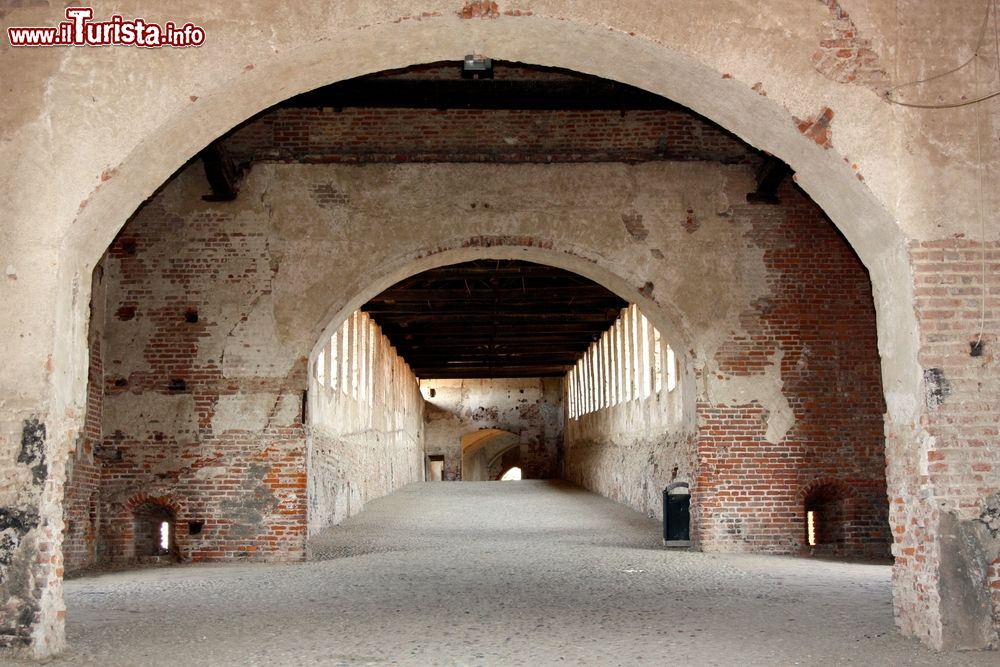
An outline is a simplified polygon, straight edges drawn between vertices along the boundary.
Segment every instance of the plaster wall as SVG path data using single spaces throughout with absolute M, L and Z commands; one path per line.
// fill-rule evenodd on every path
M 361 358 L 355 353 L 347 361 L 359 363 L 361 372 L 370 374 L 370 387 L 354 396 L 348 388 L 326 381 L 321 385 L 316 376 L 321 373 L 331 375 L 328 346 L 323 365 L 315 366 L 310 381 L 310 408 L 308 446 L 308 534 L 312 535 L 359 512 L 369 500 L 383 496 L 406 484 L 424 480 L 424 407 L 416 377 L 375 325 L 364 318 L 365 325 L 374 328 L 374 346 Z
M 670 482 L 692 482 L 696 444 L 694 417 L 681 411 L 681 387 L 670 391 L 665 388 L 644 399 L 639 398 L 567 419 L 564 472 L 565 478 L 583 487 L 620 502 L 648 515 L 662 520 L 662 491 Z
M 421 380 L 421 389 L 426 401 L 426 443 L 428 455 L 445 455 L 445 479 L 467 479 L 462 466 L 464 456 L 462 441 L 479 430 L 498 429 L 515 434 L 518 442 L 519 460 L 524 478 L 545 479 L 558 476 L 564 424 L 562 388 L 562 378 L 533 378 L 535 379 Z M 471 479 L 476 480 L 486 474 L 486 466 L 481 466 Z

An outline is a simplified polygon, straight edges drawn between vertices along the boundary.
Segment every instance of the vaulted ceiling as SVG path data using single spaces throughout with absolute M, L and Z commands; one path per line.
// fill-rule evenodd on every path
M 534 377 L 559 376 L 565 374 L 600 335 L 609 328 L 627 302 L 594 281 L 561 269 L 517 260 L 481 260 L 438 268 L 411 277 L 389 288 L 361 308 L 373 318 L 419 378 Z

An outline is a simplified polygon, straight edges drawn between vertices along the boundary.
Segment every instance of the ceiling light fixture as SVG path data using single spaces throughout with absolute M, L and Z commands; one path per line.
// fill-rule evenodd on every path
M 469 54 L 464 57 L 462 67 L 462 78 L 469 79 L 493 79 L 493 69 L 492 60 L 480 54 Z

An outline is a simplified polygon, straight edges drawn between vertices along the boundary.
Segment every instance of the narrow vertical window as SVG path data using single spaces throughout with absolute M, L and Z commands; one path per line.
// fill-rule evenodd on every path
M 639 343 L 637 313 L 637 309 L 634 304 L 629 307 L 629 320 L 631 340 L 631 366 L 633 370 L 633 398 L 637 399 L 641 397 L 641 375 Z
M 668 391 L 673 391 L 677 384 L 677 370 L 675 357 L 673 349 L 668 344 L 667 349 L 667 387 Z
M 350 324 L 351 320 L 349 317 L 344 323 L 340 329 L 341 347 L 341 353 L 340 357 L 341 361 L 340 384 L 341 391 L 348 396 L 350 392 L 350 379 L 351 375 L 350 368 Z
M 632 357 L 631 334 L 628 315 L 628 309 L 624 309 L 622 319 L 623 347 L 624 377 L 625 401 L 629 401 L 633 398 L 632 385 Z
M 610 351 L 610 337 L 607 331 L 601 337 L 600 342 L 602 353 L 602 361 L 604 369 L 603 389 L 605 400 L 605 406 L 608 407 L 614 405 L 612 388 L 613 382 L 613 377 Z
M 625 396 L 625 333 L 623 330 L 621 316 L 615 322 L 612 332 L 615 340 L 615 358 L 618 368 L 618 373 L 614 380 L 617 385 L 616 391 L 618 398 L 618 403 L 623 403 L 627 400 Z
M 357 330 L 358 350 L 356 355 L 358 379 L 357 384 L 357 394 L 356 398 L 360 401 L 364 401 L 365 396 L 367 389 L 366 385 L 367 375 L 367 332 L 366 315 L 363 313 L 359 313 L 357 324 Z
M 644 314 L 639 313 L 639 334 L 641 358 L 640 363 L 642 383 L 642 398 L 648 398 L 651 392 L 651 379 L 652 365 L 650 357 L 650 329 L 648 321 Z
M 566 393 L 569 397 L 569 415 L 571 419 L 576 419 L 576 370 L 571 368 L 567 376 L 567 385 L 569 389 Z
M 369 403 L 373 403 L 374 399 L 374 377 L 376 357 L 375 344 L 376 346 L 376 324 L 368 317 L 368 337 L 369 341 L 368 348 L 367 381 L 367 399 Z
M 355 312 L 350 319 L 350 324 L 349 333 L 351 341 L 350 352 L 350 367 L 351 371 L 350 396 L 356 399 L 359 379 L 358 356 L 359 352 L 357 319 L 359 313 Z
M 329 379 L 331 388 L 335 391 L 339 388 L 339 362 L 338 358 L 339 348 L 339 331 L 334 332 L 331 338 L 329 347 L 330 351 L 330 374 Z
M 653 326 L 653 363 L 654 391 L 658 394 L 662 390 L 663 380 L 662 340 L 659 331 Z

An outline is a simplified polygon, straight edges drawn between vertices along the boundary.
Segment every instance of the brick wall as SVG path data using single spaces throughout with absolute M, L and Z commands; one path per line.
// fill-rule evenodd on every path
M 953 514 L 971 537 L 979 559 L 991 564 L 984 574 L 993 597 L 994 619 L 1000 633 L 1000 447 L 996 446 L 1000 435 L 1000 358 L 996 348 L 1000 335 L 1000 243 L 957 238 L 912 243 L 910 251 L 914 271 L 916 306 L 921 336 L 920 362 L 924 370 L 925 405 L 920 424 L 926 433 L 916 439 L 923 444 L 918 468 L 894 471 L 902 489 L 907 487 L 926 499 L 925 503 L 906 503 L 902 497 L 895 498 L 892 505 L 897 563 L 909 566 L 896 574 L 915 595 L 897 598 L 897 614 L 909 618 L 926 618 L 926 607 L 936 607 L 939 600 L 930 598 L 922 591 L 937 590 L 938 567 L 955 557 L 947 540 L 937 541 L 942 512 Z M 904 628 L 919 636 L 928 636 L 933 627 Z M 972 344 L 982 340 L 982 345 L 974 357 Z
M 416 109 L 347 108 L 340 110 L 328 108 L 306 109 L 276 109 L 246 123 L 225 138 L 224 144 L 237 161 L 264 160 L 320 162 L 563 162 L 685 160 L 718 160 L 729 163 L 746 163 L 754 161 L 756 153 L 736 137 L 695 114 L 680 110 L 602 111 L 540 111 L 453 109 L 444 111 Z
M 911 249 L 916 285 L 916 304 L 921 330 L 921 363 L 924 368 L 927 410 L 921 423 L 936 440 L 927 454 L 927 474 L 937 497 L 966 518 L 980 514 L 985 498 L 1000 490 L 1000 448 L 993 446 L 1000 432 L 995 416 L 1000 413 L 1000 360 L 996 348 L 1000 326 L 1000 243 L 994 241 L 984 246 L 981 242 L 954 239 L 914 244 Z M 983 303 L 983 283 L 984 259 L 987 283 L 981 354 L 972 357 L 972 343 L 978 341 Z M 952 400 L 953 394 L 971 398 Z
M 292 560 L 302 557 L 305 528 L 305 436 L 301 419 L 301 388 L 305 383 L 305 360 L 254 331 L 254 308 L 270 296 L 271 266 L 264 235 L 241 231 L 226 214 L 203 211 L 184 221 L 154 203 L 144 208 L 125 226 L 105 258 L 108 285 L 101 439 L 96 453 L 101 462 L 99 563 L 129 562 L 147 556 L 136 549 L 135 518 L 151 504 L 172 508 L 175 555 L 184 560 Z M 263 366 L 256 357 L 269 343 L 271 359 Z
M 63 546 L 64 569 L 69 573 L 96 565 L 100 512 L 99 494 L 101 470 L 100 461 L 95 458 L 95 453 L 101 444 L 103 428 L 103 384 L 104 308 L 106 291 L 103 262 L 93 271 L 91 305 L 92 321 L 88 332 L 89 360 L 86 413 L 83 436 L 70 456 L 67 467 L 67 477 L 63 507 L 65 527 Z
M 829 8 L 830 14 L 824 25 L 827 32 L 811 59 L 816 70 L 831 79 L 843 83 L 856 83 L 871 87 L 881 92 L 890 84 L 890 78 L 885 70 L 871 39 L 863 37 L 847 11 L 843 8 L 838 0 L 818 0 Z
M 817 545 L 815 553 L 855 556 L 888 556 L 889 547 L 888 508 L 886 494 L 882 396 L 873 299 L 868 274 L 853 252 L 820 210 L 790 184 L 780 190 L 781 206 L 743 205 L 734 207 L 733 220 L 751 223 L 745 241 L 762 247 L 770 293 L 742 313 L 742 330 L 719 348 L 714 371 L 720 383 L 778 370 L 788 416 L 768 412 L 759 402 L 714 402 L 703 396 L 698 405 L 698 466 L 693 502 L 694 520 L 701 543 L 706 549 L 799 554 L 808 549 L 805 515 L 807 503 L 825 503 L 827 517 L 850 517 L 835 533 L 837 542 Z M 773 428 L 776 419 L 792 417 L 791 427 L 784 434 Z M 831 535 L 824 526 L 818 534 Z

